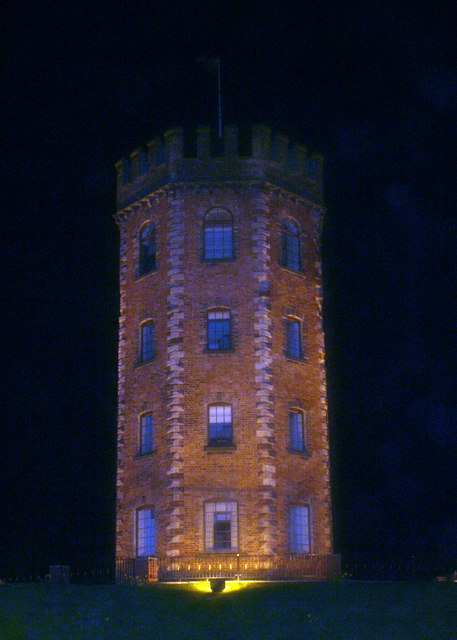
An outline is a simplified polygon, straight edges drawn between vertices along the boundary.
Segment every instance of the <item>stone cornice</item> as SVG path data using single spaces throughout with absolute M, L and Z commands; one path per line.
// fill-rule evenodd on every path
M 152 206 L 164 198 L 172 197 L 177 194 L 211 195 L 217 193 L 223 193 L 241 195 L 246 188 L 257 189 L 267 195 L 276 197 L 290 203 L 306 207 L 315 220 L 318 230 L 318 236 L 320 235 L 322 220 L 325 214 L 325 207 L 304 195 L 292 192 L 284 187 L 263 179 L 257 180 L 225 180 L 215 181 L 203 180 L 184 182 L 170 182 L 136 200 L 117 212 L 114 217 L 117 224 L 121 227 L 134 211 L 146 206 Z

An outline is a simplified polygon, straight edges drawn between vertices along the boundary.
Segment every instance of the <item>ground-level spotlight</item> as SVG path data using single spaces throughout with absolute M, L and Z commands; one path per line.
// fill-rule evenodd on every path
M 225 587 L 225 579 L 221 578 L 212 578 L 209 581 L 212 593 L 220 593 L 224 591 Z

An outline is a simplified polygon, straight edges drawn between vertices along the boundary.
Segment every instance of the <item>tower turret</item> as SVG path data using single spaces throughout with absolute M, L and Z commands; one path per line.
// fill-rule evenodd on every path
M 287 137 L 273 134 L 267 126 L 254 125 L 248 154 L 240 155 L 237 127 L 226 126 L 219 154 L 212 153 L 211 131 L 206 126 L 197 129 L 195 153 L 188 158 L 181 128 L 172 129 L 117 163 L 117 221 L 121 232 L 120 285 L 117 536 L 117 559 L 135 558 L 137 571 L 143 571 L 146 558 L 156 558 L 159 579 L 194 579 L 211 575 L 274 578 L 331 576 L 338 564 L 332 553 L 330 491 L 319 234 L 322 215 L 322 156 L 308 153 L 302 145 L 290 146 Z

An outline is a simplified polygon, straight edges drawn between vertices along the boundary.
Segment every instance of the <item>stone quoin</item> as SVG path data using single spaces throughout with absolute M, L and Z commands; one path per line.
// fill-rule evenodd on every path
M 200 577 L 327 578 L 339 572 L 339 559 L 333 553 L 319 234 L 324 210 L 322 202 L 322 156 L 308 153 L 302 145 L 291 146 L 285 135 L 273 135 L 267 126 L 255 125 L 240 155 L 237 127 L 225 126 L 223 140 L 212 140 L 210 128 L 198 127 L 191 152 L 181 129 L 171 129 L 117 164 L 117 221 L 120 231 L 120 287 L 116 560 L 131 563 L 139 576 L 154 557 L 154 579 L 196 579 Z

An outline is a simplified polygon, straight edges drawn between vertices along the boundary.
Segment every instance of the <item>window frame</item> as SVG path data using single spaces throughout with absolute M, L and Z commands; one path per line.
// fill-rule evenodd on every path
M 144 364 L 152 361 L 155 357 L 155 324 L 153 319 L 146 319 L 140 322 L 139 333 L 139 355 L 138 360 L 139 364 Z M 149 337 L 144 335 L 147 329 L 151 329 L 151 334 Z
M 215 307 L 207 310 L 206 315 L 206 351 L 211 353 L 224 352 L 228 352 L 233 350 L 232 333 L 232 318 L 231 309 L 224 307 Z M 215 347 L 211 346 L 211 323 L 214 323 L 214 330 L 215 338 L 217 339 L 218 330 L 217 329 L 217 324 L 228 323 L 228 346 L 222 347 Z M 210 318 L 210 314 L 227 314 L 228 318 Z M 222 331 L 222 335 L 224 338 L 224 334 Z
M 137 277 L 140 278 L 149 274 L 157 270 L 157 238 L 156 225 L 151 221 L 147 221 L 140 227 L 138 237 L 138 250 L 137 273 Z M 147 244 L 143 241 L 149 239 L 149 240 L 153 248 L 153 254 L 152 258 L 147 256 L 147 250 L 148 252 Z M 146 233 L 149 228 L 152 232 L 147 237 Z M 148 263 L 148 258 L 151 262 L 150 266 Z
M 283 218 L 281 221 L 281 225 L 280 229 L 281 233 L 281 254 L 280 264 L 285 268 L 296 273 L 303 273 L 302 245 L 300 227 L 298 223 L 293 218 Z M 285 227 L 295 227 L 295 231 Z
M 238 551 L 239 545 L 239 527 L 238 502 L 231 500 L 211 500 L 204 503 L 203 516 L 203 543 L 205 551 L 211 553 L 234 553 Z M 230 521 L 230 546 L 222 545 L 215 545 L 216 539 L 216 534 L 215 527 L 217 519 L 217 514 L 224 515 L 230 514 L 229 523 Z M 227 531 L 219 533 L 222 537 L 227 535 Z M 221 522 L 227 522 L 227 520 L 221 520 Z
M 218 262 L 231 261 L 235 259 L 234 238 L 234 223 L 233 216 L 230 211 L 222 207 L 216 206 L 207 211 L 203 219 L 202 234 L 202 261 L 213 263 Z M 216 229 L 221 229 L 222 244 L 221 255 L 216 255 L 219 246 L 216 240 L 217 236 Z M 209 243 L 209 238 L 208 233 L 211 229 L 212 235 L 212 244 Z M 225 236 L 227 232 L 229 236 L 229 242 L 225 242 Z M 227 247 L 230 251 L 225 251 Z M 220 214 L 219 218 L 216 216 Z
M 149 505 L 136 508 L 135 523 L 135 550 L 137 558 L 141 557 L 156 556 L 156 516 L 154 507 Z M 150 516 L 149 523 L 150 523 L 149 530 L 152 534 L 146 535 L 148 528 L 145 526 L 140 526 L 140 514 L 147 512 L 152 513 L 152 519 Z M 141 535 L 141 531 L 145 531 L 144 535 Z
M 145 456 L 154 452 L 154 424 L 153 415 L 151 411 L 146 411 L 148 412 L 141 413 L 139 417 L 139 451 L 138 456 Z M 150 419 L 150 424 L 144 425 L 143 422 L 144 419 Z M 145 444 L 149 446 L 145 447 Z
M 288 411 L 289 431 L 289 449 L 292 453 L 309 454 L 308 438 L 309 430 L 309 411 L 298 407 L 290 407 Z M 301 425 L 294 424 L 292 420 L 292 416 L 300 416 L 301 420 Z M 301 441 L 301 447 L 294 446 L 297 441 Z M 293 433 L 296 427 L 301 433 Z
M 289 552 L 293 554 L 309 554 L 312 552 L 311 525 L 311 510 L 309 504 L 289 504 L 288 523 L 288 536 Z M 299 520 L 299 511 L 303 511 Z
M 289 316 L 285 318 L 285 354 L 288 359 L 298 361 L 306 361 L 305 355 L 303 333 L 303 323 L 302 319 L 294 316 Z M 295 348 L 290 339 L 292 337 L 291 328 L 293 327 L 297 327 L 298 341 L 298 356 L 296 355 Z
M 225 402 L 215 402 L 209 404 L 207 408 L 208 441 L 207 447 L 234 447 L 233 430 L 233 409 L 232 404 Z M 211 422 L 211 410 L 216 408 L 216 418 L 217 416 L 217 409 L 223 409 L 224 419 L 226 409 L 230 409 L 230 423 L 222 422 Z M 226 428 L 229 423 L 230 427 L 230 438 L 220 437 L 212 437 L 211 432 L 212 428 L 217 429 Z

